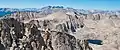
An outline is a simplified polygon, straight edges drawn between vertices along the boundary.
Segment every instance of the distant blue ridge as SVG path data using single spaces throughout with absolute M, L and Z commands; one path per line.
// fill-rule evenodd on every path
M 5 15 L 13 13 L 14 12 L 8 12 L 0 11 L 0 17 L 5 16 Z
M 10 12 L 11 11 L 4 12 L 6 11 L 0 11 L 0 17 L 5 16 L 5 15 L 14 13 L 18 12 L 18 11 Z M 19 11 L 20 12 L 37 12 L 35 11 Z

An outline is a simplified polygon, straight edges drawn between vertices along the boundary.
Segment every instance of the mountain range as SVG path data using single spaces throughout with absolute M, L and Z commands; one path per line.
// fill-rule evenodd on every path
M 88 10 L 80 9 L 76 9 L 68 7 L 58 6 L 45 6 L 47 7 L 37 8 L 0 8 L 0 16 L 5 16 L 3 15 L 9 14 L 15 12 L 38 12 L 49 13 L 47 14 L 57 11 L 71 11 L 85 14 L 94 14 L 98 13 L 103 14 L 120 14 L 120 10 L 116 10 L 112 11 L 108 10 Z
M 0 41 L 0 49 L 7 50 L 120 50 L 120 39 L 119 41 L 120 35 L 120 13 L 119 9 L 118 11 L 92 10 L 76 9 L 68 7 L 58 6 L 49 6 L 38 9 L 34 8 L 21 9 L 13 8 L 4 8 L 0 9 L 2 13 L 4 13 L 3 17 L 0 18 L 0 34 L 1 32 Z

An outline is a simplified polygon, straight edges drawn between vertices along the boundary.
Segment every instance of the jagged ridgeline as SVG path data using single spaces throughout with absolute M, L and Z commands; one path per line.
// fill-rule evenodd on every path
M 0 29 L 1 33 L 0 31 L 1 35 L 1 45 L 0 43 L 1 47 L 0 48 L 3 50 L 7 49 L 8 50 L 17 50 L 15 49 L 19 50 L 19 49 L 23 50 L 27 49 L 25 50 L 41 50 L 39 49 L 46 50 L 44 49 L 49 50 L 49 49 L 52 50 L 79 50 L 88 49 L 92 50 L 92 49 L 88 44 L 87 40 L 81 40 L 77 39 L 72 35 L 71 35 L 64 30 L 65 28 L 66 30 L 65 24 L 61 24 L 59 30 L 57 30 L 59 26 L 55 28 L 57 29 L 55 30 L 56 29 L 52 30 L 51 30 L 52 28 L 47 27 L 50 23 L 48 22 L 52 22 L 48 20 L 40 21 L 43 23 L 42 27 L 40 24 L 39 26 L 39 23 L 36 25 L 35 22 L 39 22 L 39 21 L 37 21 L 33 20 L 29 22 L 31 23 L 25 23 L 15 20 L 17 19 L 11 18 L 7 18 L 5 19 L 1 19 L 0 23 L 1 25 Z M 43 49 L 42 47 L 43 45 Z M 60 30 L 62 31 L 59 31 Z
M 117 49 L 119 50 L 120 45 L 119 43 L 120 41 L 117 39 L 119 39 L 120 31 L 119 33 L 120 27 L 119 21 L 120 23 L 120 17 L 118 13 L 111 13 L 107 11 L 92 12 L 90 11 L 83 12 L 86 10 L 81 10 L 70 8 L 65 8 L 61 6 L 50 6 L 42 8 L 38 11 L 17 11 L 14 13 L 7 15 L 6 14 L 4 19 L 3 17 L 0 21 L 0 50 L 104 50 Z

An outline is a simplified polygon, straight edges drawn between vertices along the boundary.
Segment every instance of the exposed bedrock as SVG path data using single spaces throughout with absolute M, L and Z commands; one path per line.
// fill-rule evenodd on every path
M 9 15 L 8 14 L 8 18 L 2 19 L 0 21 L 0 36 L 1 42 L 0 47 L 7 50 L 43 50 L 120 50 L 120 43 L 119 45 L 120 39 L 119 41 L 120 35 L 119 29 L 120 31 L 120 23 L 119 25 L 120 20 L 118 19 L 120 19 L 119 15 L 111 14 L 99 14 L 101 13 L 95 14 L 84 14 L 75 12 L 57 11 L 58 12 L 53 12 L 49 14 L 42 14 L 35 12 L 19 12 Z
M 56 24 L 56 26 L 53 26 L 54 23 L 51 23 L 55 21 L 50 20 L 39 21 L 37 20 L 32 20 L 28 23 L 24 23 L 19 21 L 16 20 L 18 19 L 10 18 L 5 18 L 7 19 L 2 19 L 0 22 L 1 28 L 0 26 L 1 31 L 0 33 L 1 37 L 0 35 L 1 42 L 0 46 L 2 50 L 92 50 L 92 49 L 89 45 L 87 40 L 80 40 L 76 38 L 72 35 L 69 34 L 71 33 L 68 33 L 70 29 L 73 32 L 75 32 L 75 29 L 79 28 L 78 27 L 76 24 L 75 28 L 72 24 L 74 23 L 69 24 L 71 23 L 64 22 L 66 23 Z M 74 31 L 72 30 L 74 27 Z M 41 23 L 41 24 L 39 23 L 40 21 Z

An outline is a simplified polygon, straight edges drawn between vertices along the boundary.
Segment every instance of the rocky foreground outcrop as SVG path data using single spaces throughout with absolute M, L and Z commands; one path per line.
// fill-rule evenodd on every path
M 120 50 L 120 46 L 119 42 L 120 42 L 119 38 L 120 38 L 119 34 L 120 26 L 119 21 L 120 23 L 120 16 L 115 14 L 99 14 L 101 13 L 95 14 L 86 14 L 75 12 L 69 11 L 63 10 L 65 11 L 58 11 L 47 14 L 43 14 L 36 12 L 18 12 L 7 16 L 7 18 L 1 19 L 0 22 L 0 28 L 1 40 L 0 49 L 3 48 L 3 50 L 39 50 Z M 95 41 L 96 40 L 101 40 L 102 42 L 100 45 L 94 43 L 98 43 L 100 43 Z M 90 42 L 95 42 L 93 43 Z
M 13 18 L 9 17 L 5 19 L 1 19 L 0 22 L 0 38 L 1 42 L 0 47 L 1 47 L 0 49 L 5 50 L 92 50 L 92 49 L 91 45 L 90 47 L 87 40 L 83 39 L 82 40 L 75 37 L 76 36 L 70 35 L 70 33 L 75 32 L 76 32 L 76 29 L 81 27 L 82 29 L 84 26 L 81 19 L 78 19 L 76 15 L 76 18 L 74 18 L 71 16 L 64 14 L 65 15 L 66 15 L 68 19 L 64 21 L 67 21 L 65 22 L 60 20 L 64 20 L 64 18 L 62 18 L 58 20 L 55 19 L 51 20 L 46 20 L 48 19 L 42 20 L 36 19 L 28 21 L 28 23 L 24 22 L 15 18 L 14 19 L 15 15 Z M 77 21 L 72 21 L 74 20 L 79 20 Z M 75 22 L 77 23 L 74 23 Z

